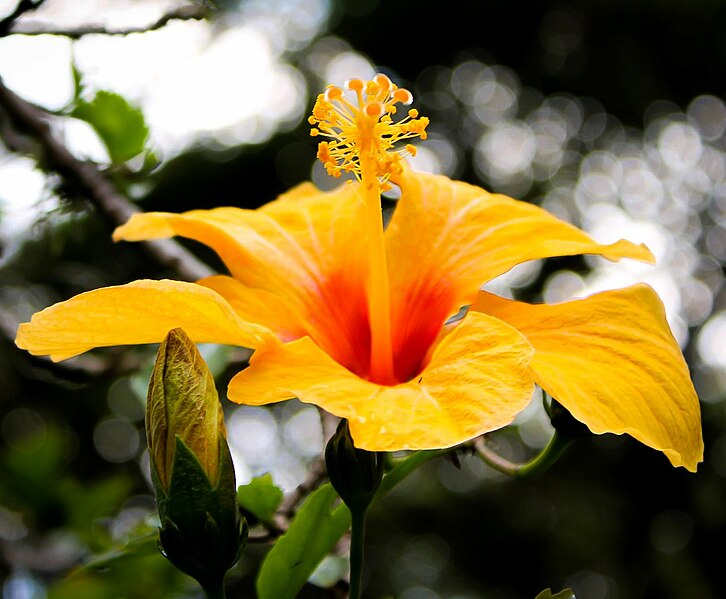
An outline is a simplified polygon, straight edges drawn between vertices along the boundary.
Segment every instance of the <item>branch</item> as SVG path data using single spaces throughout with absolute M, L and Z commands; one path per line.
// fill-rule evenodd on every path
M 95 164 L 77 159 L 62 143 L 55 138 L 48 123 L 48 114 L 40 108 L 22 99 L 4 85 L 0 77 L 0 134 L 10 151 L 27 151 L 27 145 L 19 142 L 25 134 L 33 138 L 40 146 L 42 158 L 41 165 L 47 170 L 58 173 L 65 182 L 82 194 L 115 226 L 125 223 L 139 209 L 120 193 L 110 181 L 100 172 Z M 167 239 L 142 242 L 146 249 L 160 265 L 177 273 L 182 279 L 197 280 L 211 274 L 211 269 L 174 240 Z M 13 126 L 19 130 L 16 135 L 9 133 Z
M 38 0 L 34 2 L 33 0 L 21 0 L 16 6 L 15 10 L 9 15 L 0 21 L 0 37 L 3 37 L 9 34 L 15 23 L 15 21 L 25 13 L 29 11 L 37 9 L 45 0 Z
M 8 33 L 13 34 L 36 35 L 43 35 L 47 34 L 64 36 L 73 39 L 79 39 L 84 36 L 92 34 L 113 35 L 125 36 L 135 33 L 143 33 L 159 29 L 165 26 L 172 20 L 203 20 L 211 17 L 212 11 L 209 6 L 201 4 L 187 4 L 178 7 L 163 15 L 150 25 L 125 28 L 121 29 L 111 29 L 98 25 L 87 25 L 64 29 L 54 29 L 44 22 L 27 20 L 10 24 Z

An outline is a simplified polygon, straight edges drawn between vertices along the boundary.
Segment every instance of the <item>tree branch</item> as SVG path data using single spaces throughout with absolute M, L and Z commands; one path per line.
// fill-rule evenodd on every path
M 92 34 L 113 35 L 125 36 L 135 33 L 143 33 L 159 29 L 165 26 L 172 20 L 203 20 L 209 18 L 213 10 L 205 4 L 185 4 L 174 9 L 160 17 L 150 25 L 117 29 L 110 29 L 104 26 L 96 25 L 87 25 L 63 29 L 56 29 L 44 22 L 28 20 L 10 23 L 8 34 L 41 35 L 47 34 L 63 36 L 72 39 L 79 39 L 84 36 Z
M 67 184 L 85 197 L 115 226 L 125 223 L 139 209 L 120 193 L 93 163 L 79 160 L 54 136 L 48 122 L 49 115 L 42 109 L 24 100 L 6 87 L 0 77 L 0 134 L 10 150 L 27 152 L 27 143 L 19 143 L 23 138 L 29 136 L 40 146 L 41 167 L 58 174 Z M 211 275 L 211 269 L 173 239 L 144 241 L 145 248 L 160 265 L 177 273 L 182 279 L 195 280 Z M 16 135 L 10 132 L 17 128 Z
M 9 34 L 17 19 L 27 12 L 38 8 L 45 0 L 21 0 L 16 6 L 15 10 L 9 15 L 0 21 L 0 37 L 3 37 Z

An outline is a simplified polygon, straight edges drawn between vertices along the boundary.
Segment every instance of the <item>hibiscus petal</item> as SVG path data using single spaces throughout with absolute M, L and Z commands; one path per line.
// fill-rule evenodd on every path
M 356 186 L 346 185 L 333 192 L 323 193 L 310 184 L 302 184 L 258 210 L 223 207 L 210 210 L 193 210 L 181 214 L 157 212 L 135 214 L 128 222 L 114 230 L 114 240 L 138 241 L 170 237 L 176 235 L 190 238 L 205 244 L 217 252 L 233 276 L 246 285 L 275 292 L 288 291 L 294 287 L 315 287 L 335 263 L 333 251 L 348 242 L 360 228 L 360 220 L 356 218 L 360 209 Z
M 162 213 L 137 214 L 114 232 L 114 239 L 133 241 L 180 235 L 202 242 L 218 253 L 234 277 L 244 286 L 264 291 L 282 298 L 292 320 L 305 326 L 305 331 L 339 361 L 360 371 L 366 371 L 369 351 L 365 346 L 368 342 L 367 306 L 364 284 L 367 279 L 366 235 L 358 184 L 347 184 L 330 193 L 321 192 L 311 184 L 303 184 L 257 210 L 230 208 L 191 211 L 182 214 Z
M 428 449 L 452 446 L 511 423 L 515 416 L 532 398 L 533 382 L 527 366 L 532 353 L 531 347 L 521 334 L 500 320 L 478 313 L 471 313 L 437 348 L 430 362 L 417 378 L 397 386 L 383 386 L 361 379 L 334 361 L 308 338 L 254 353 L 249 366 L 233 378 L 228 389 L 229 399 L 239 403 L 259 405 L 296 397 L 348 420 L 356 446 L 372 451 L 391 451 L 405 449 Z
M 259 324 L 275 332 L 278 337 L 284 341 L 290 341 L 305 335 L 304 325 L 300 323 L 295 312 L 284 299 L 267 291 L 247 287 L 234 278 L 223 275 L 215 275 L 199 280 L 197 284 L 214 290 L 228 302 L 242 320 Z
M 413 172 L 407 168 L 397 182 L 401 188 L 401 197 L 385 235 L 391 283 L 393 334 L 401 347 L 394 347 L 394 353 L 406 347 L 425 346 L 432 342 L 442 323 L 462 306 L 471 303 L 481 285 L 521 263 L 540 258 L 580 254 L 599 254 L 611 260 L 627 257 L 653 262 L 653 256 L 646 247 L 623 241 L 605 245 L 597 243 L 582 231 L 558 219 L 537 206 L 485 191 L 480 188 L 442 176 Z M 409 366 L 401 363 L 402 372 L 416 368 L 416 356 L 411 355 Z
M 686 363 L 666 321 L 662 304 L 656 293 L 647 285 L 639 284 L 625 289 L 600 293 L 584 299 L 553 305 L 532 305 L 506 300 L 482 291 L 472 308 L 500 318 L 522 332 L 536 349 L 530 366 L 538 383 L 567 409 L 595 433 L 627 433 L 647 445 L 665 453 L 674 466 L 683 466 L 694 472 L 703 455 L 699 404 Z
M 84 293 L 49 307 L 33 315 L 31 321 L 20 325 L 16 340 L 17 346 L 35 355 L 50 355 L 54 362 L 69 358 L 96 347 L 160 342 L 171 329 L 180 327 L 196 342 L 211 342 L 257 348 L 277 343 L 277 339 L 271 331 L 259 325 L 243 321 L 224 298 L 214 291 L 198 284 L 165 280 L 157 281 L 141 280 L 126 285 L 102 288 Z

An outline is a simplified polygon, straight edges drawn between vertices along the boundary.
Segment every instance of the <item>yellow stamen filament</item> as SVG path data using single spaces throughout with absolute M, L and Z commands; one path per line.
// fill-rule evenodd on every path
M 397 104 L 409 105 L 414 100 L 411 92 L 395 85 L 384 74 L 377 74 L 370 82 L 353 79 L 346 82 L 346 89 L 355 95 L 357 105 L 347 99 L 342 88 L 331 85 L 318 97 L 309 121 L 312 126 L 311 135 L 326 137 L 330 140 L 319 143 L 318 157 L 331 176 L 339 177 L 344 173 L 353 173 L 362 184 L 365 199 L 367 228 L 369 235 L 369 256 L 370 272 L 367 284 L 371 340 L 371 361 L 370 378 L 380 383 L 394 383 L 390 314 L 390 296 L 381 213 L 380 192 L 391 176 L 401 171 L 400 159 L 406 154 L 415 155 L 415 147 L 408 143 L 402 148 L 393 148 L 398 142 L 418 137 L 426 140 L 427 117 L 419 117 L 416 110 L 409 110 L 407 116 L 395 123 L 393 116 L 397 111 Z

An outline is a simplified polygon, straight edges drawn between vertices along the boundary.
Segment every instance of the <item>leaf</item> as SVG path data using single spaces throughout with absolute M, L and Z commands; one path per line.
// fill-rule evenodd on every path
M 178 570 L 159 552 L 157 544 L 158 533 L 154 531 L 145 536 L 134 539 L 125 544 L 93 557 L 50 585 L 47 590 L 47 599 L 118 599 L 122 597 L 130 599 L 152 597 L 189 597 L 190 578 Z
M 74 85 L 74 100 L 78 101 L 80 97 L 84 90 L 83 81 L 83 77 L 81 72 L 78 68 L 74 59 L 71 64 L 72 74 Z
M 158 544 L 158 532 L 155 528 L 153 531 L 148 533 L 143 536 L 131 540 L 121 546 L 114 547 L 100 554 L 92 556 L 72 571 L 72 575 L 86 570 L 96 570 L 110 567 L 119 560 L 137 556 L 142 556 L 155 555 L 159 553 Z
M 287 532 L 281 536 L 267 555 L 261 567 L 256 584 L 258 599 L 293 599 L 342 535 L 350 526 L 350 511 L 342 504 L 333 510 L 333 505 L 337 498 L 337 494 L 329 484 L 325 484 L 308 497 L 300 509 Z
M 570 589 L 565 589 L 553 595 L 551 589 L 548 588 L 537 595 L 534 599 L 576 599 L 574 592 Z
M 249 484 L 240 486 L 237 491 L 237 498 L 241 507 L 252 514 L 261 521 L 266 522 L 271 520 L 275 513 L 283 498 L 283 493 L 278 487 L 274 485 L 271 474 L 267 473 L 259 477 L 254 478 Z
M 112 163 L 122 163 L 142 153 L 149 135 L 149 130 L 141 110 L 128 102 L 125 98 L 120 95 L 109 91 L 102 90 L 97 92 L 91 101 L 79 100 L 70 115 L 90 124 L 99 136 L 108 150 Z

